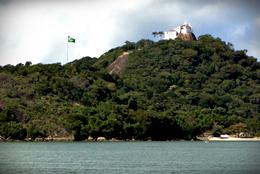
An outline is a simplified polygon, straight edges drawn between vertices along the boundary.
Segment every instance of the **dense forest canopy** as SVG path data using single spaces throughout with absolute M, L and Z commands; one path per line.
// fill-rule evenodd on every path
M 141 40 L 136 43 L 127 41 L 123 46 L 110 50 L 99 58 L 84 57 L 64 65 L 58 64 L 40 64 L 32 65 L 30 61 L 16 66 L 8 65 L 0 67 L 0 136 L 9 139 L 41 138 L 73 135 L 75 140 L 84 140 L 90 136 L 94 138 L 101 137 L 121 139 L 154 140 L 191 139 L 206 132 L 218 136 L 223 133 L 234 134 L 243 132 L 249 136 L 260 136 L 260 64 L 257 59 L 246 55 L 246 50 L 234 50 L 233 45 L 208 35 L 202 35 L 195 41 L 169 40 L 163 40 L 156 42 L 149 40 Z M 119 74 L 110 74 L 107 67 L 125 52 L 129 52 L 127 64 Z

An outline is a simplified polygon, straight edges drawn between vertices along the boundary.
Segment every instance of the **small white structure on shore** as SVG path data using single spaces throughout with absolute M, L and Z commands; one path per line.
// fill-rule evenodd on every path
M 178 35 L 183 34 L 191 34 L 193 33 L 192 26 L 190 23 L 185 22 L 183 25 L 180 25 L 175 28 L 171 30 L 167 31 L 164 32 L 164 36 L 163 39 L 166 40 L 172 39 L 176 39 Z
M 229 135 L 225 134 L 221 135 L 220 134 L 220 138 L 224 139 L 228 139 L 229 137 Z

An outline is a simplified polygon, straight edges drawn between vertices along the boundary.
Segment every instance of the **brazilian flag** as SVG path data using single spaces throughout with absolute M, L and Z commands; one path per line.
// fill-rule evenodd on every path
M 68 37 L 68 42 L 75 43 L 76 40 L 73 38 L 69 36 Z

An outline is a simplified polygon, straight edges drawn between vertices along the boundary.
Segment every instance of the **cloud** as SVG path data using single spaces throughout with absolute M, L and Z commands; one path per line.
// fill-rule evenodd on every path
M 124 2 L 118 0 L 116 1 L 84 1 L 76 3 L 64 2 L 66 3 L 49 3 L 33 2 L 29 1 L 25 3 L 21 3 L 17 2 L 0 8 L 4 10 L 0 12 L 1 16 L 0 20 L 2 24 L 0 36 L 4 44 L 0 47 L 1 51 L 0 56 L 0 64 L 15 64 L 19 62 L 24 62 L 28 60 L 32 61 L 34 63 L 42 62 L 47 63 L 59 61 L 65 64 L 66 58 L 66 52 L 67 36 L 70 35 L 76 38 L 76 44 L 70 44 L 69 54 L 70 60 L 86 56 L 99 56 L 107 50 L 110 49 L 113 42 L 113 38 L 119 33 L 124 30 L 124 26 L 120 26 L 116 25 L 118 18 L 120 21 L 120 15 L 125 11 L 133 9 L 137 9 L 142 6 L 145 2 L 139 3 L 137 0 Z
M 12 1 L 13 0 L 0 0 L 0 5 L 2 5 L 2 6 L 10 4 Z
M 121 45 L 127 40 L 132 41 L 136 41 L 143 38 L 153 39 L 151 32 L 167 30 L 185 21 L 192 22 L 194 29 L 196 35 L 207 34 L 211 34 L 216 37 L 220 37 L 225 41 L 233 43 L 236 49 L 248 49 L 250 55 L 260 57 L 259 50 L 259 36 L 260 16 L 258 10 L 259 5 L 258 1 L 239 1 L 231 0 L 209 1 L 205 0 L 195 1 L 188 0 L 184 1 L 158 0 L 127 0 L 123 1 L 119 0 L 81 0 L 72 2 L 67 0 L 60 1 L 56 0 L 52 1 L 14 1 L 9 2 L 5 1 L 0 2 L 0 37 L 1 41 L 0 50 L 0 65 L 10 64 L 25 63 L 26 61 L 49 63 L 60 62 L 66 64 L 67 36 L 70 35 L 76 39 L 76 44 L 69 44 L 69 61 L 86 56 L 98 57 L 111 48 Z

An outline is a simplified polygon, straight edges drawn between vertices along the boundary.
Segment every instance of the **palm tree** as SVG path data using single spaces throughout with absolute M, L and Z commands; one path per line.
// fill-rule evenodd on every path
M 160 31 L 158 32 L 152 32 L 152 36 L 153 34 L 155 38 L 158 34 L 160 38 L 161 37 L 164 35 L 164 32 Z

